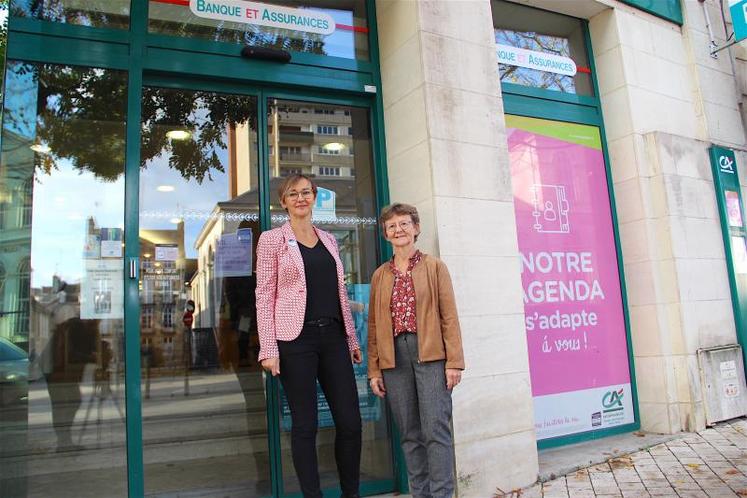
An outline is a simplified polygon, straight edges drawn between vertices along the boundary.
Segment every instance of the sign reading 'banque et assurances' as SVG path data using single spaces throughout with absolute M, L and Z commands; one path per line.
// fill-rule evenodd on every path
M 497 58 L 499 63 L 543 71 L 570 76 L 574 76 L 577 71 L 577 67 L 574 61 L 570 58 L 553 54 L 524 49 L 501 44 L 497 44 L 496 47 Z
M 310 10 L 290 8 L 260 3 L 237 0 L 190 0 L 190 9 L 194 15 L 204 18 L 242 23 L 326 35 L 332 34 L 335 30 L 335 21 L 326 13 Z

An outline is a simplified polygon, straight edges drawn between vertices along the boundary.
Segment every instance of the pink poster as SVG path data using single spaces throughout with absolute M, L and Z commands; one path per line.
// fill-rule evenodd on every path
M 512 116 L 507 116 L 508 138 L 521 265 L 532 390 L 535 402 L 536 427 L 538 438 L 553 437 L 634 422 L 627 345 L 619 276 L 604 162 L 598 129 L 591 126 Z

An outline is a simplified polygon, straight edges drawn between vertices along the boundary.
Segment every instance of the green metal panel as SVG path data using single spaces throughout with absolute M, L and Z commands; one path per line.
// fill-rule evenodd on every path
M 744 221 L 744 209 L 735 154 L 732 150 L 717 146 L 713 146 L 708 149 L 713 175 L 720 221 L 725 251 L 732 305 L 737 337 L 738 341 L 742 348 L 744 362 L 747 366 L 747 331 L 743 328 L 747 317 L 747 275 L 736 272 L 734 262 L 734 243 L 731 237 L 738 237 L 743 245 L 747 239 L 747 232 L 743 221 L 741 226 L 731 226 L 729 222 L 728 210 L 725 191 L 736 192 L 738 200 L 740 212 Z
M 35 34 L 72 38 L 120 43 L 128 43 L 130 35 L 130 31 L 119 29 L 111 29 L 54 22 L 18 17 L 11 17 L 9 21 L 10 25 L 9 28 L 14 31 Z
M 679 25 L 683 25 L 683 15 L 680 0 L 621 0 L 622 2 L 635 7 L 659 17 L 673 22 Z
M 606 173 L 606 179 L 609 196 L 614 240 L 615 244 L 627 344 L 631 390 L 633 398 L 634 423 L 605 429 L 595 430 L 537 441 L 537 448 L 543 449 L 581 442 L 633 431 L 640 428 L 639 408 L 630 327 L 629 309 L 625 282 L 623 257 L 619 234 L 617 212 L 607 144 L 600 101 L 597 97 L 585 96 L 503 83 L 502 87 L 505 113 L 538 118 L 592 125 L 599 127 Z M 588 21 L 584 25 L 586 46 L 590 62 L 594 94 L 599 96 L 599 90 L 593 53 L 588 28 Z
M 600 107 L 584 106 L 558 101 L 547 100 L 509 93 L 503 93 L 504 113 L 546 119 L 550 119 L 583 124 L 602 126 L 602 121 L 601 111 Z
M 364 90 L 364 85 L 372 84 L 371 74 L 307 66 L 282 64 L 277 62 L 250 60 L 233 55 L 194 53 L 162 48 L 148 48 L 143 67 L 148 70 L 194 75 L 200 77 L 209 76 L 265 83 L 279 83 L 306 88 L 313 87 L 359 93 Z
M 139 197 L 140 147 L 142 85 L 142 61 L 144 25 L 143 21 L 147 15 L 147 5 L 145 0 L 133 0 L 132 5 L 133 22 L 131 22 L 132 44 L 130 48 L 128 84 L 128 109 L 126 127 L 125 204 L 125 260 L 128 266 L 133 259 L 139 271 Z M 125 384 L 127 416 L 126 424 L 127 438 L 128 498 L 144 497 L 141 377 L 139 274 L 132 279 L 125 268 Z
M 197 53 L 204 53 L 234 56 L 239 55 L 243 46 L 231 43 L 218 42 L 196 38 L 181 38 L 174 36 L 152 34 L 147 37 L 147 45 L 151 47 L 173 49 Z M 364 72 L 373 72 L 373 64 L 367 61 L 300 52 L 290 52 L 292 57 L 290 65 L 302 65 L 317 66 L 325 68 Z
M 112 69 L 127 69 L 129 59 L 128 46 L 124 44 L 72 38 L 57 36 L 51 36 L 12 31 L 8 37 L 7 55 L 9 59 L 22 60 L 32 62 L 72 65 L 89 66 Z

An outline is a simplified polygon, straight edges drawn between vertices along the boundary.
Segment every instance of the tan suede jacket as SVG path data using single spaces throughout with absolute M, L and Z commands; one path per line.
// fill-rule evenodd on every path
M 423 253 L 423 258 L 413 269 L 412 274 L 416 297 L 416 309 L 417 333 L 420 362 L 446 360 L 446 368 L 465 369 L 460 329 L 452 284 L 446 265 L 438 258 Z M 390 305 L 394 282 L 394 276 L 387 261 L 377 269 L 372 276 L 369 305 L 368 334 L 368 378 L 382 377 L 381 370 L 395 368 L 394 339 Z

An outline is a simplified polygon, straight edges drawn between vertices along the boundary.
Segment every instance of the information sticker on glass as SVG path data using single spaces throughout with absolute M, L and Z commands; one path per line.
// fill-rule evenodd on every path
M 155 261 L 176 261 L 178 258 L 178 244 L 157 244 L 155 247 Z
M 252 245 L 253 235 L 251 229 L 238 229 L 236 233 L 229 233 L 221 235 L 216 248 L 216 277 L 220 278 L 229 277 L 234 277 L 251 276 L 252 272 Z
M 743 274 L 747 273 L 747 247 L 745 244 L 745 238 L 741 236 L 731 236 L 733 264 L 735 273 L 739 274 Z
M 101 258 L 122 258 L 123 250 L 123 230 L 119 228 L 101 228 L 100 232 L 101 244 Z
M 733 227 L 743 227 L 743 221 L 738 191 L 726 190 L 724 191 L 726 203 L 727 214 L 729 225 Z

